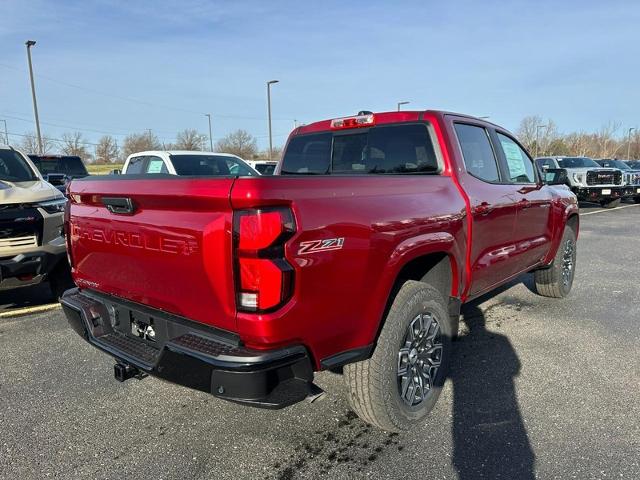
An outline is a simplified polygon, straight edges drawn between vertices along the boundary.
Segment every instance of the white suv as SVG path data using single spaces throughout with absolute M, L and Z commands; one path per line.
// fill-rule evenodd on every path
M 260 174 L 239 157 L 231 154 L 211 152 L 172 150 L 165 151 L 147 151 L 130 154 L 123 167 L 122 174 L 165 174 L 187 176 L 225 176 L 229 175 L 248 176 L 259 176 Z

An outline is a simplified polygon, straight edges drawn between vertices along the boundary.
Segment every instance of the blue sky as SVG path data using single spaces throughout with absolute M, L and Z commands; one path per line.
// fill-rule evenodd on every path
M 214 140 L 240 127 L 257 136 L 261 147 L 267 146 L 265 81 L 280 80 L 272 89 L 274 144 L 282 144 L 296 120 L 303 123 L 351 114 L 363 109 L 378 111 L 394 110 L 397 101 L 412 101 L 406 108 L 438 108 L 485 116 L 513 130 L 525 115 L 538 114 L 555 120 L 561 131 L 594 130 L 613 120 L 625 127 L 640 125 L 640 2 L 600 1 L 527 2 L 461 1 L 442 2 L 424 1 L 384 2 L 377 1 L 271 2 L 255 1 L 83 1 L 3 0 L 0 19 L 0 119 L 6 119 L 11 133 L 34 131 L 24 40 L 33 39 L 39 43 L 32 49 L 43 134 L 58 138 L 64 131 L 81 130 L 87 139 L 94 142 L 104 133 L 126 134 L 151 128 L 161 139 L 172 142 L 178 129 L 195 128 L 207 133 L 206 112 L 213 114 Z

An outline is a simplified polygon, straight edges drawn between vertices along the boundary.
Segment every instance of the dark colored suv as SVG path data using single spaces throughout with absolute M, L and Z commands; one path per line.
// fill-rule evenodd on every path
M 56 155 L 28 155 L 42 175 L 45 180 L 53 185 L 64 194 L 66 190 L 66 185 L 73 179 L 87 177 L 89 174 L 82 160 L 79 156 Z

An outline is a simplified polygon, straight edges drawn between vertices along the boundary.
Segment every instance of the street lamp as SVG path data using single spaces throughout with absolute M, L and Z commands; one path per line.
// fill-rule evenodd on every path
M 212 135 L 211 118 L 211 114 L 205 114 L 206 117 L 208 117 L 209 136 L 210 147 L 210 151 L 213 152 Z
M 268 120 L 269 142 L 269 160 L 273 159 L 272 158 L 272 152 L 273 148 L 272 141 L 272 133 L 271 110 L 271 95 L 270 93 L 271 85 L 279 82 L 279 80 L 272 80 L 267 82 L 267 89 L 268 111 Z
M 28 62 L 30 78 L 34 112 L 36 127 L 37 138 L 39 150 L 39 154 L 42 155 L 43 153 L 43 147 L 40 128 L 39 120 L 36 97 L 34 80 L 32 64 L 31 53 L 31 47 L 36 46 L 36 41 L 29 40 L 25 42 L 27 49 Z
M 637 129 L 634 127 L 632 127 L 628 129 L 628 143 L 627 156 L 627 160 L 631 160 L 630 154 L 631 146 L 631 132 Z
M 411 103 L 408 101 L 402 101 L 397 103 L 397 110 L 398 112 L 401 111 L 401 106 L 404 105 Z
M 536 128 L 536 140 L 535 153 L 534 157 L 537 157 L 538 155 L 539 138 L 539 134 L 540 128 L 545 128 L 548 126 L 546 125 L 537 125 Z

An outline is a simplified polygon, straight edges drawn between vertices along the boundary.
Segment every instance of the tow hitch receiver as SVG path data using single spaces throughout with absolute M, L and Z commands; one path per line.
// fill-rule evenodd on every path
M 123 382 L 129 379 L 133 378 L 142 379 L 148 376 L 135 367 L 127 364 L 119 363 L 114 364 L 114 378 L 120 382 Z

